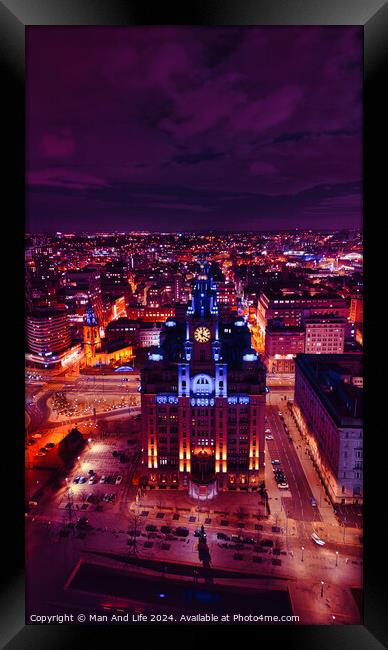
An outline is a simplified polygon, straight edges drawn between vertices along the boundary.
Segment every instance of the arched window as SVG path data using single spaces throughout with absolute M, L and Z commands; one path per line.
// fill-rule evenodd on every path
M 207 375 L 202 374 L 196 376 L 193 380 L 192 389 L 195 394 L 207 395 L 213 393 L 213 382 L 211 378 Z

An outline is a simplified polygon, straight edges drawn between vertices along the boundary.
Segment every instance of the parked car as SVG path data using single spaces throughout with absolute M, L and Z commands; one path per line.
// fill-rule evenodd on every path
M 310 499 L 311 506 L 316 507 L 317 507 L 317 503 L 315 499 L 313 498 Z
M 103 474 L 103 476 L 101 476 L 99 483 L 102 484 L 104 484 L 106 480 L 106 478 Z
M 160 527 L 160 532 L 164 534 L 170 534 L 172 530 L 172 527 L 168 525 L 164 525 Z
M 230 537 L 224 533 L 220 532 L 218 532 L 217 535 L 217 539 L 226 541 L 230 541 Z
M 73 482 L 74 484 L 78 484 L 80 480 L 81 477 L 80 476 L 76 476 L 75 478 L 74 476 Z
M 116 477 L 115 484 L 118 485 L 122 482 L 123 478 L 120 474 L 119 476 Z
M 278 486 L 279 489 L 289 489 L 289 487 L 287 483 L 285 482 L 281 482 L 283 483 L 279 483 Z
M 79 479 L 79 483 L 82 484 L 84 484 L 86 482 L 86 478 L 83 476 L 82 475 Z
M 50 442 L 46 444 L 46 448 L 50 449 L 54 447 L 55 447 L 55 443 Z
M 94 476 L 90 476 L 89 481 L 88 479 L 88 484 L 92 485 L 93 484 L 96 482 L 96 477 Z
M 189 535 L 189 531 L 187 528 L 183 527 L 178 527 L 177 529 L 176 527 L 175 533 L 177 536 L 186 537 Z
M 280 465 L 280 461 L 279 459 L 275 459 L 271 461 L 272 465 Z
M 313 532 L 310 537 L 314 542 L 316 544 L 320 546 L 324 546 L 325 544 L 325 542 L 316 534 L 318 533 Z
M 149 524 L 145 526 L 145 530 L 148 532 L 155 532 L 157 530 L 157 526 L 156 526 L 152 524 Z
M 272 435 L 271 434 L 267 434 L 265 437 L 265 439 L 269 441 L 274 439 Z

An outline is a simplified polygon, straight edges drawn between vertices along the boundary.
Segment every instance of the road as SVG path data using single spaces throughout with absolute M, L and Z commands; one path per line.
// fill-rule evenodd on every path
M 290 489 L 291 497 L 282 497 L 282 503 L 285 511 L 288 517 L 299 521 L 307 532 L 304 522 L 319 521 L 322 519 L 319 513 L 319 508 L 311 506 L 311 499 L 313 499 L 313 494 L 307 480 L 303 469 L 293 444 L 290 442 L 282 421 L 279 415 L 279 409 L 274 406 L 266 406 L 267 422 L 267 428 L 270 428 L 274 440 L 267 442 L 270 457 L 267 461 L 266 467 L 267 471 L 273 471 L 269 460 L 278 459 L 281 461 L 281 467 L 285 473 L 286 479 Z

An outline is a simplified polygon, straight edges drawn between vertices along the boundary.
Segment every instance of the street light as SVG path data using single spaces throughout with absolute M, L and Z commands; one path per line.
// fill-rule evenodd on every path
M 321 597 L 323 597 L 324 593 L 324 581 L 321 580 Z
M 304 546 L 302 546 L 301 549 L 302 553 L 301 558 L 302 563 L 304 560 L 303 554 L 304 552 Z
M 336 551 L 336 566 L 338 566 L 338 557 L 339 553 L 340 552 Z

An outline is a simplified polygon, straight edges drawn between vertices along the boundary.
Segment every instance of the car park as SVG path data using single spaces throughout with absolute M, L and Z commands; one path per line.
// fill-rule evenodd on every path
M 314 541 L 314 543 L 320 546 L 324 546 L 325 544 L 325 542 L 316 534 L 318 533 L 313 532 L 310 537 L 311 537 L 312 541 Z

